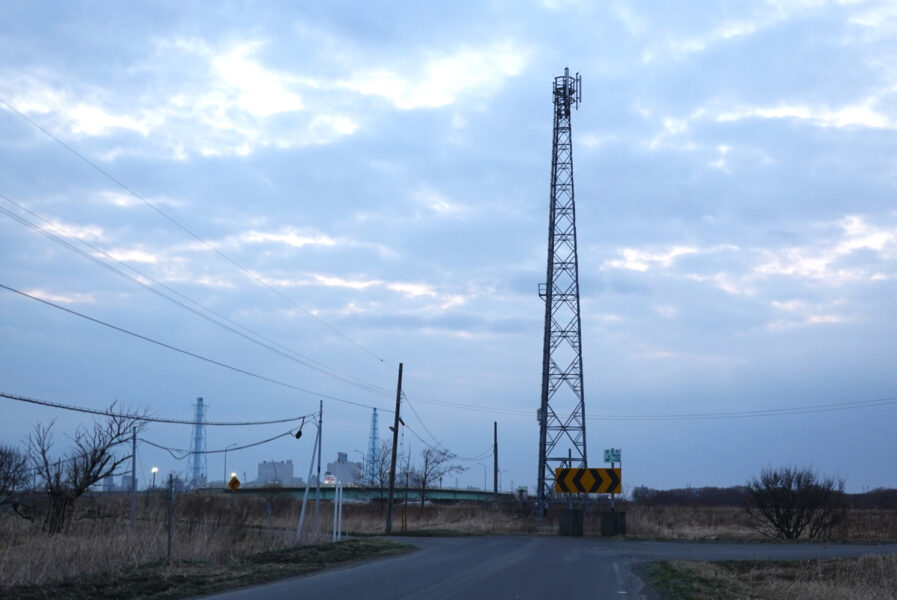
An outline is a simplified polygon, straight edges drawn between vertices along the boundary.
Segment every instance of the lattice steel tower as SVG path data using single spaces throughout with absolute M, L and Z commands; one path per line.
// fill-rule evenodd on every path
M 380 484 L 378 476 L 379 468 L 379 439 L 378 416 L 377 409 L 374 407 L 371 421 L 371 425 L 368 448 L 365 478 L 367 479 L 367 484 L 372 486 Z
M 204 405 L 203 398 L 198 397 L 195 405 L 193 434 L 191 441 L 191 454 L 189 458 L 188 465 L 189 480 L 188 484 L 190 488 L 197 489 L 204 486 L 207 481 L 207 465 L 205 419 L 205 414 L 206 406 Z
M 539 507 L 544 510 L 548 498 L 554 494 L 555 467 L 587 467 L 587 459 L 581 342 L 581 328 L 571 128 L 571 108 L 577 108 L 581 100 L 581 77 L 569 75 L 569 69 L 565 68 L 564 75 L 555 77 L 553 87 L 554 120 L 546 283 L 540 285 L 540 295 L 545 303 L 541 405 L 538 415 L 540 426 L 538 489 Z

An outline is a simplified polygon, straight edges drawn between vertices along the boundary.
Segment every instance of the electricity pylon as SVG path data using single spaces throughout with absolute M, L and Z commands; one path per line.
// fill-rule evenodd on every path
M 193 489 L 197 489 L 203 487 L 207 481 L 207 465 L 205 419 L 205 414 L 206 406 L 203 401 L 203 398 L 199 397 L 196 401 L 194 415 L 194 426 L 191 441 L 191 448 L 192 452 L 189 458 L 188 465 L 189 480 L 188 485 Z
M 367 485 L 371 486 L 381 484 L 378 480 L 379 462 L 379 434 L 377 409 L 375 407 L 372 414 L 367 456 L 366 472 L 364 475 Z
M 544 511 L 548 498 L 554 494 L 555 467 L 587 467 L 587 459 L 581 339 L 581 327 L 572 148 L 571 108 L 577 108 L 581 100 L 581 80 L 580 75 L 570 76 L 566 67 L 563 75 L 555 77 L 553 86 L 554 120 L 546 283 L 540 285 L 540 295 L 545 303 L 541 405 L 538 415 L 540 427 L 538 495 L 540 510 Z

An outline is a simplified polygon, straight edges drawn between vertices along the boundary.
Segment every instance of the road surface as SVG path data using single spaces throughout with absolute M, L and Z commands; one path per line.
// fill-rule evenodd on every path
M 809 558 L 839 558 L 875 554 L 897 554 L 897 545 L 848 545 L 687 542 L 644 542 L 609 539 L 536 536 L 491 536 L 463 538 L 393 538 L 421 548 L 409 554 L 366 562 L 362 564 L 208 597 L 216 600 L 359 599 L 369 600 L 418 599 L 458 599 L 473 600 L 562 598 L 635 599 L 648 597 L 644 584 L 633 571 L 633 566 L 644 562 L 662 560 L 787 560 Z

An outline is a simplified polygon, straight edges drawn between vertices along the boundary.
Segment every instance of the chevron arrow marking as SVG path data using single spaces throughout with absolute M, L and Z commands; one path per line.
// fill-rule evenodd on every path
M 620 469 L 604 469 L 606 475 L 608 480 L 608 485 L 606 491 L 608 493 L 618 494 L 621 493 L 621 476 Z
M 575 469 L 575 473 L 572 480 L 573 486 L 573 490 L 581 493 L 585 491 L 582 481 L 583 475 L 585 475 L 588 469 Z
M 556 476 L 555 487 L 555 493 L 581 493 L 620 494 L 622 490 L 621 481 L 621 469 L 617 468 L 612 469 L 604 468 L 558 468 L 554 471 Z
M 560 493 L 570 493 L 572 490 L 569 489 L 565 481 L 566 478 L 570 469 L 558 468 L 560 469 L 556 469 L 555 476 L 556 476 L 555 483 L 555 492 Z

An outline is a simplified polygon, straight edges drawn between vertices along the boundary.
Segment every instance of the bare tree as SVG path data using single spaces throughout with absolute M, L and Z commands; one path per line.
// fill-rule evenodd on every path
M 17 448 L 3 444 L 0 448 L 0 508 L 7 506 L 15 507 L 20 501 L 22 495 L 27 491 L 29 475 L 27 456 Z
M 421 509 L 423 509 L 426 497 L 426 489 L 443 477 L 450 474 L 463 472 L 465 468 L 450 462 L 457 457 L 449 451 L 430 448 L 425 448 L 421 453 L 422 462 L 419 468 L 415 469 L 410 475 L 413 481 L 420 489 Z
M 91 427 L 79 427 L 71 438 L 72 448 L 66 453 L 55 458 L 51 455 L 53 447 L 52 421 L 49 425 L 36 424 L 28 439 L 29 457 L 47 494 L 44 518 L 44 527 L 50 534 L 62 531 L 68 514 L 76 500 L 93 485 L 108 476 L 119 474 L 120 467 L 131 458 L 130 452 L 116 456 L 114 451 L 129 441 L 135 429 L 140 432 L 146 423 L 137 416 L 117 413 L 112 405 L 109 412 L 114 414 L 102 420 L 96 420 Z
M 783 539 L 796 539 L 805 534 L 812 540 L 824 534 L 846 517 L 848 504 L 844 491 L 844 480 L 831 477 L 820 477 L 815 471 L 806 468 L 786 467 L 775 469 L 769 467 L 762 470 L 759 478 L 755 477 L 747 482 L 747 511 L 756 521 L 761 532 L 768 536 Z
M 362 484 L 377 489 L 377 496 L 381 502 L 385 501 L 388 492 L 389 480 L 389 474 L 391 463 L 391 455 L 392 449 L 391 442 L 387 441 L 381 441 L 377 459 L 374 464 L 373 473 L 373 479 L 366 468 L 362 476 Z M 397 458 L 397 464 L 400 462 Z

